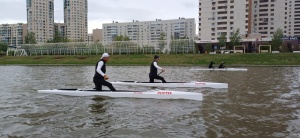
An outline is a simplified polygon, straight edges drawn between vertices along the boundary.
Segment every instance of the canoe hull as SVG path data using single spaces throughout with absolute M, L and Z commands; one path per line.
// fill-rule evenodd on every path
M 222 69 L 218 68 L 212 69 L 206 68 L 203 68 L 199 69 L 191 69 L 189 70 L 196 71 L 248 71 L 248 69 L 244 68 L 220 68 Z
M 186 99 L 191 100 L 202 101 L 203 97 L 202 93 L 187 92 L 177 91 L 169 91 L 165 90 L 153 91 L 119 91 L 115 92 L 107 91 L 102 91 L 82 90 L 78 90 L 80 89 L 74 90 L 52 89 L 50 90 L 38 90 L 38 93 L 47 94 L 54 94 L 70 96 L 100 96 L 116 98 L 137 98 L 156 99 Z
M 188 82 L 190 83 L 184 82 L 177 82 L 159 83 L 153 83 L 141 82 L 137 82 L 131 81 L 133 82 L 127 81 L 122 81 L 120 82 L 111 82 L 112 84 L 117 85 L 122 85 L 139 86 L 156 87 L 162 87 L 179 88 L 214 88 L 219 89 L 226 88 L 224 89 L 228 88 L 228 84 L 227 83 L 223 83 L 205 82 Z

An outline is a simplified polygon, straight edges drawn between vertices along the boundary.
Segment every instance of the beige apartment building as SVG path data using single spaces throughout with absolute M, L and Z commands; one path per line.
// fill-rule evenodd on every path
M 93 42 L 102 42 L 103 40 L 103 36 L 102 33 L 103 35 L 103 30 L 101 29 L 93 29 Z
M 88 35 L 87 31 L 88 29 L 88 19 L 87 15 L 88 11 L 88 5 L 87 0 L 64 0 L 64 16 L 65 32 L 65 36 L 72 41 L 88 41 Z
M 26 33 L 27 35 L 27 24 L 19 23 L 17 24 L 0 24 L 0 42 L 5 43 L 9 46 L 14 47 L 20 46 L 20 45 L 24 44 Z
M 280 27 L 283 31 L 285 36 L 291 36 L 300 37 L 300 0 L 199 0 L 199 38 L 204 41 L 207 40 L 214 42 L 218 42 L 217 38 L 222 34 L 226 34 L 228 40 L 232 32 L 238 28 L 240 29 L 240 33 L 244 36 L 258 36 L 255 34 L 260 34 L 261 38 L 267 41 L 271 40 L 274 32 Z
M 165 34 L 165 39 L 169 41 L 172 39 L 176 39 L 185 38 L 194 39 L 196 32 L 195 34 L 196 29 L 195 20 L 194 18 L 178 18 L 180 19 L 169 20 L 165 20 L 157 19 L 154 21 L 142 21 L 134 20 L 131 22 L 123 22 L 125 23 L 116 22 L 103 24 L 103 39 L 104 43 L 107 42 L 113 41 L 116 36 L 119 35 L 127 36 L 133 41 L 137 41 L 141 44 L 146 45 L 151 41 L 159 40 L 162 32 L 163 33 Z
M 58 32 L 61 36 L 61 37 L 65 38 L 66 37 L 65 34 L 65 24 L 63 23 L 54 23 L 54 32 Z
M 28 32 L 34 32 L 35 34 L 37 43 L 43 43 L 49 40 L 53 39 L 54 27 L 54 0 L 27 0 L 27 26 Z

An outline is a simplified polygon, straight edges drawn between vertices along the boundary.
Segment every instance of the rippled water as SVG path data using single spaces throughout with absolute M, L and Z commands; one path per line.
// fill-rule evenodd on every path
M 186 100 L 166 100 L 144 99 L 116 98 L 118 99 L 95 97 L 75 97 L 55 95 L 38 94 L 37 90 L 41 89 L 64 88 L 94 88 L 92 80 L 94 67 L 90 66 L 0 66 L 0 84 L 1 88 L 0 95 L 0 137 L 119 137 L 185 137 L 296 137 L 300 137 L 300 67 L 249 67 L 247 72 L 201 71 L 192 71 L 188 69 L 196 67 L 166 67 L 167 72 L 161 74 L 169 81 L 201 81 L 224 82 L 229 83 L 229 89 L 176 89 L 188 91 L 201 92 L 205 95 L 203 102 Z M 108 69 L 108 74 L 112 81 L 127 80 L 148 81 L 148 75 L 149 67 L 110 67 Z M 116 86 L 117 89 L 148 89 L 143 87 Z

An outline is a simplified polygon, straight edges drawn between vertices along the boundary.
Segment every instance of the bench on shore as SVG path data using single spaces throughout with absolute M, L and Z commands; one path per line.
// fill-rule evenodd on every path
M 300 53 L 300 51 L 293 51 L 293 53 Z

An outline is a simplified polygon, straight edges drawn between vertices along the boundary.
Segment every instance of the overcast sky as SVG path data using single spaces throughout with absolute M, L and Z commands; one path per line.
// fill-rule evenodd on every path
M 180 17 L 190 18 L 194 18 L 197 26 L 198 19 L 198 0 L 88 0 L 88 32 L 92 34 L 92 29 L 98 28 L 102 28 L 102 23 L 111 23 L 112 21 L 127 22 L 131 22 L 132 20 L 147 21 L 152 21 L 156 19 L 177 19 Z M 27 23 L 26 6 L 26 0 L 0 0 L 0 24 L 7 23 Z M 59 22 L 63 23 L 63 0 L 55 0 L 55 22 Z

